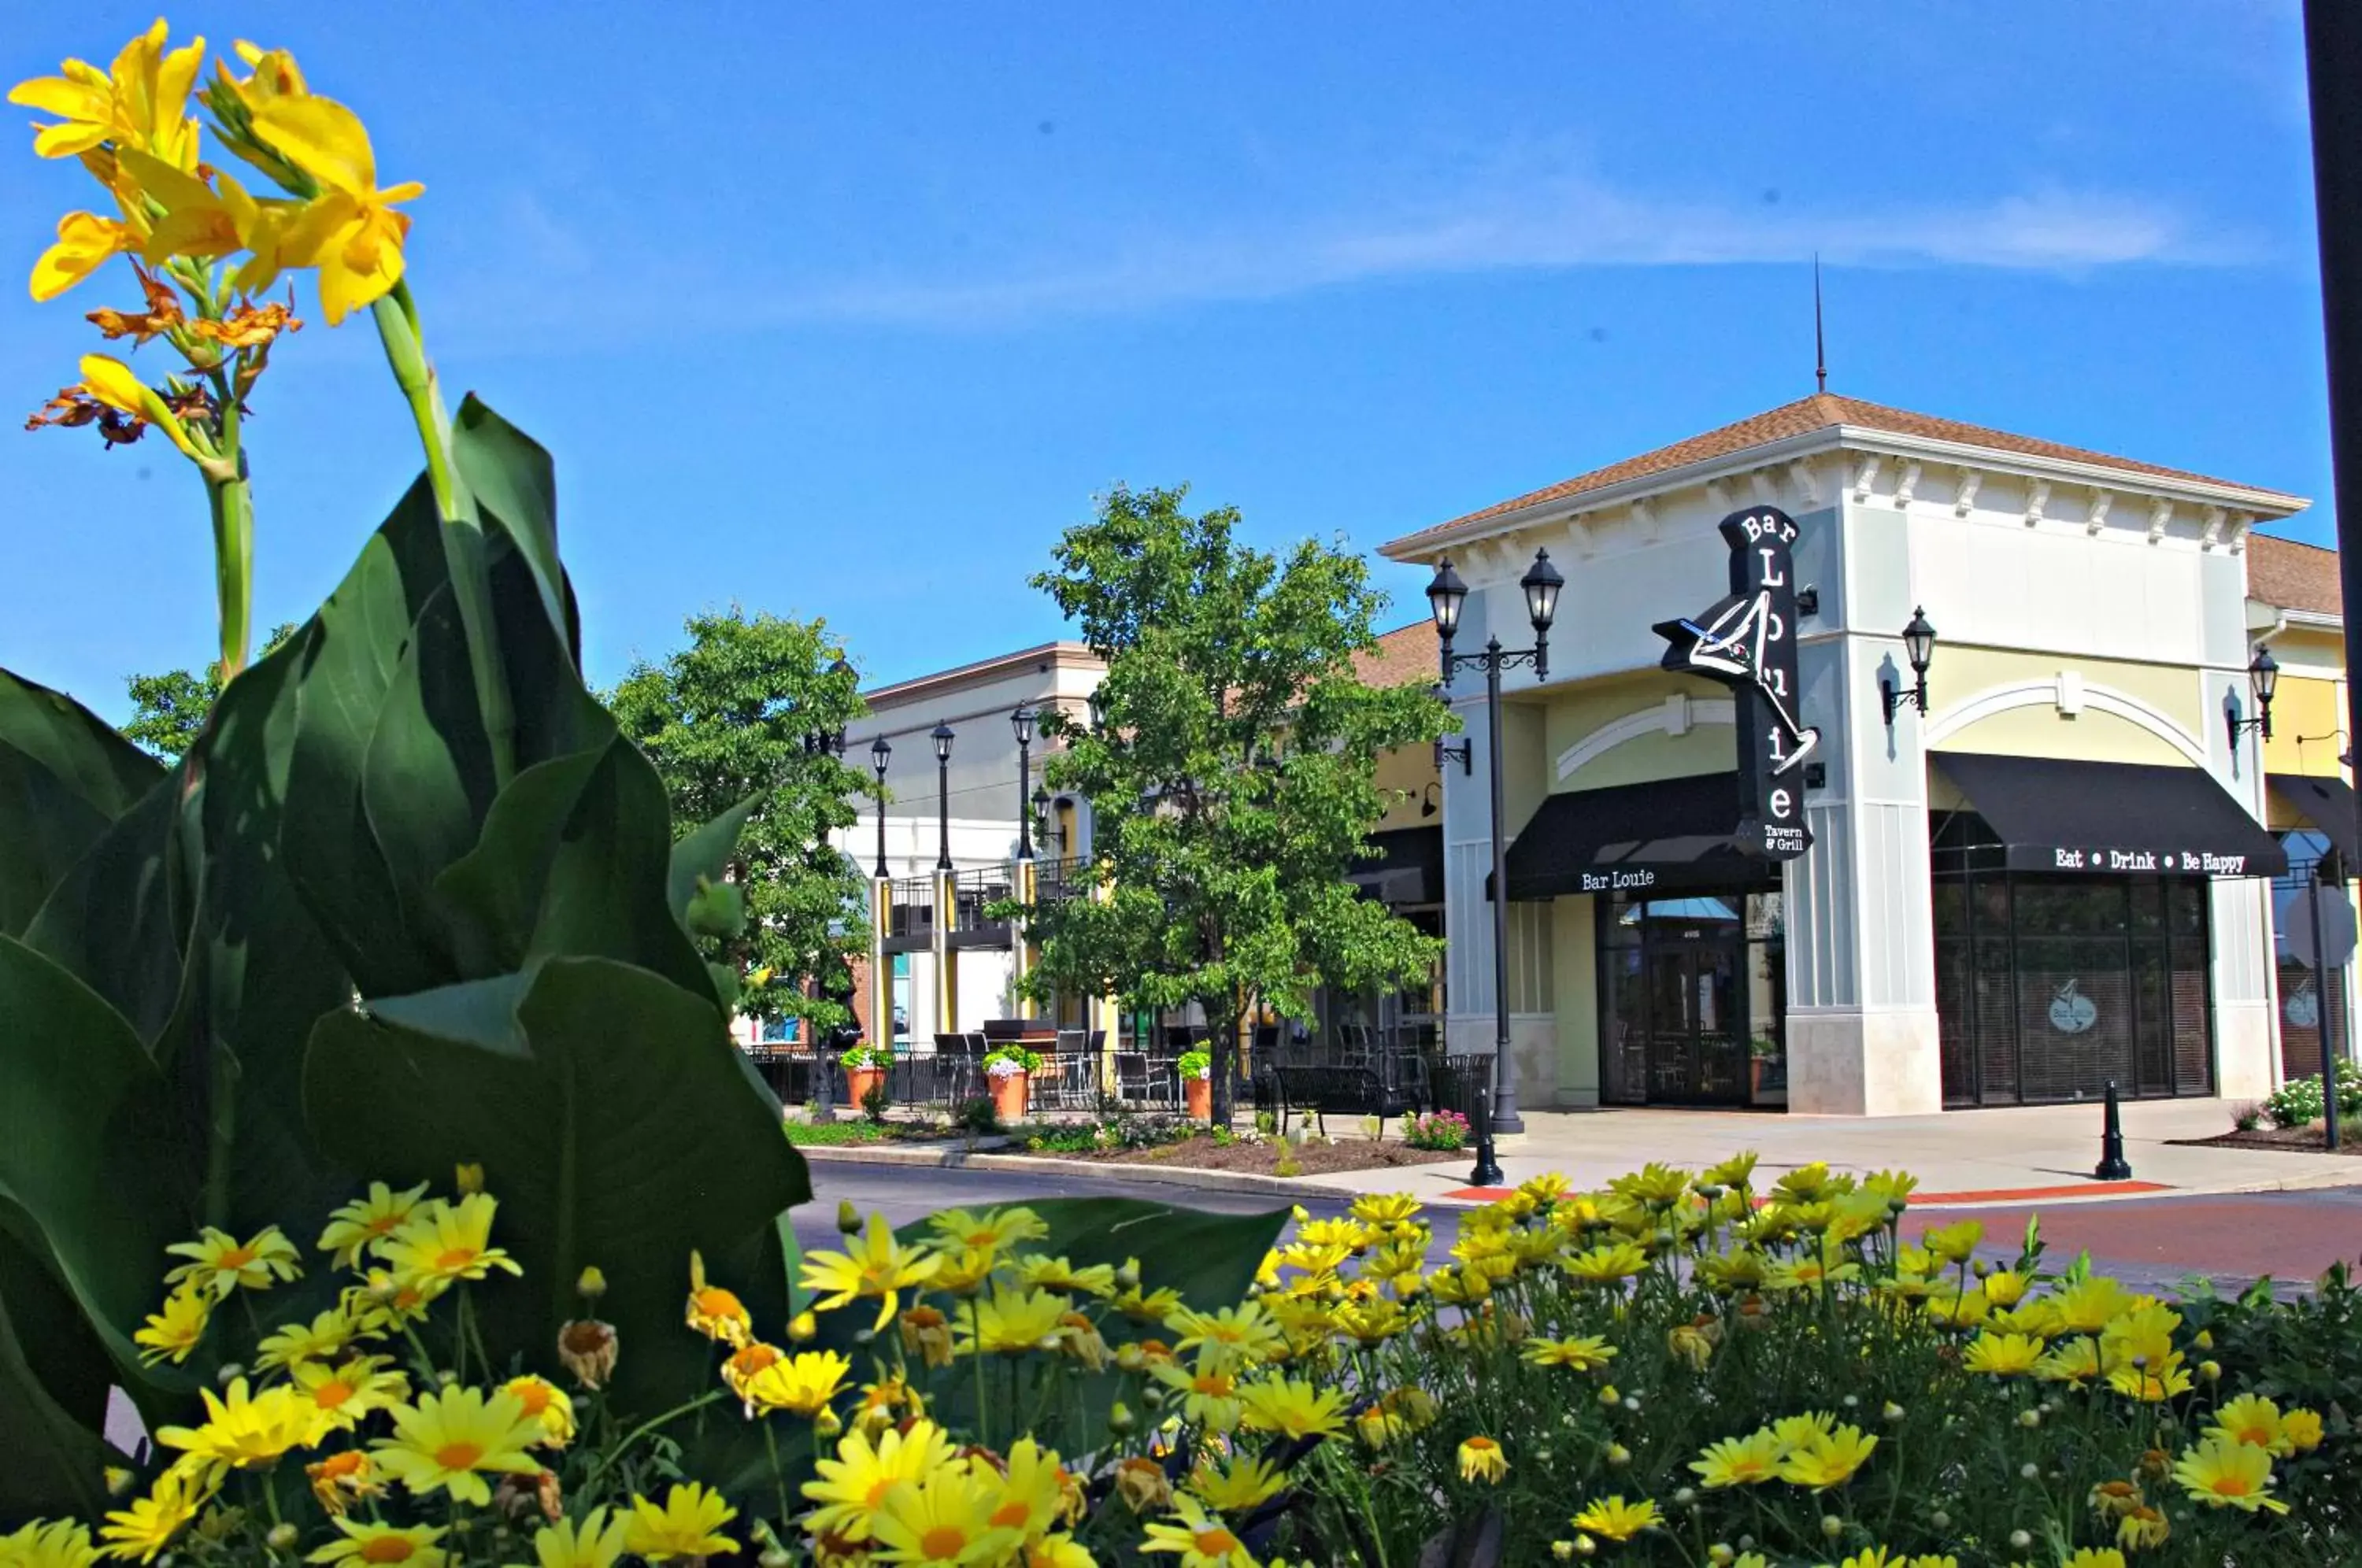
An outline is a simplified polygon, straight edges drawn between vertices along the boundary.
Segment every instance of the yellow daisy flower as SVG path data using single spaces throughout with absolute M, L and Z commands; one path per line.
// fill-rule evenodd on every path
M 972 1468 L 955 1466 L 940 1469 L 917 1483 L 900 1483 L 889 1488 L 870 1523 L 873 1560 L 881 1563 L 962 1565 L 1000 1563 L 1021 1540 L 1018 1531 L 991 1523 L 991 1514 L 999 1502 L 998 1484 Z
M 1628 1241 L 1596 1246 L 1564 1257 L 1560 1265 L 1569 1275 L 1583 1283 L 1597 1285 L 1613 1283 L 1637 1275 L 1648 1267 L 1648 1254 L 1642 1248 Z
M 1233 1514 L 1253 1508 L 1278 1494 L 1287 1484 L 1286 1474 L 1260 1457 L 1234 1453 L 1219 1465 L 1202 1460 L 1185 1484 L 1187 1490 L 1214 1510 Z
M 1220 1353 L 1235 1365 L 1238 1359 L 1261 1360 L 1281 1349 L 1286 1339 L 1278 1324 L 1259 1302 L 1250 1300 L 1234 1307 L 1225 1307 L 1209 1313 L 1183 1308 L 1169 1315 L 1168 1325 L 1176 1331 L 1175 1351 L 1187 1351 L 1202 1345 Z
M 1776 1432 L 1767 1427 L 1742 1437 L 1728 1438 L 1709 1445 L 1687 1467 L 1698 1475 L 1703 1485 L 1713 1490 L 1738 1485 L 1760 1485 L 1776 1478 L 1787 1448 Z
M 1209 1517 L 1195 1498 L 1181 1495 L 1172 1500 L 1178 1522 L 1158 1521 L 1148 1523 L 1140 1551 L 1143 1555 L 1163 1553 L 1178 1555 L 1181 1568 L 1255 1568 L 1254 1560 L 1239 1539 L 1218 1518 Z
M 406 1190 L 396 1191 L 384 1182 L 371 1182 L 366 1196 L 334 1210 L 316 1244 L 321 1251 L 332 1252 L 335 1266 L 349 1269 L 357 1265 L 363 1250 L 384 1239 L 405 1221 L 425 1196 L 429 1187 L 425 1182 Z
M 264 1370 L 286 1368 L 304 1362 L 330 1361 L 363 1332 L 359 1323 L 339 1308 L 332 1308 L 315 1316 L 309 1322 L 288 1323 L 260 1341 L 254 1364 Z
M 988 1295 L 976 1299 L 970 1311 L 955 1319 L 955 1348 L 959 1353 L 1020 1355 L 1042 1350 L 1057 1335 L 1067 1305 L 1063 1297 L 1049 1293 L 997 1286 Z
M 357 1449 L 342 1451 L 304 1468 L 314 1496 L 330 1516 L 341 1516 L 351 1502 L 381 1495 L 383 1489 L 375 1467 L 365 1452 Z
M 402 1372 L 384 1370 L 392 1364 L 389 1357 L 364 1355 L 350 1358 L 334 1367 L 308 1363 L 299 1364 L 292 1371 L 292 1383 L 327 1419 L 330 1426 L 348 1430 L 372 1411 L 394 1408 L 408 1399 L 410 1392 L 408 1378 Z
M 848 1358 L 834 1352 L 805 1352 L 776 1360 L 756 1374 L 748 1382 L 743 1397 L 747 1408 L 757 1414 L 784 1411 L 809 1419 L 819 1416 L 841 1388 L 852 1367 Z
M 444 1528 L 423 1525 L 397 1527 L 337 1517 L 331 1521 L 342 1537 L 309 1553 L 305 1561 L 315 1563 L 348 1563 L 373 1568 L 444 1568 L 451 1555 L 436 1545 L 447 1532 Z
M 527 1450 L 543 1438 L 540 1421 L 526 1415 L 522 1402 L 513 1394 L 455 1386 L 393 1409 L 393 1434 L 372 1446 L 373 1462 L 416 1496 L 447 1490 L 454 1501 L 483 1506 L 491 1501 L 484 1473 L 536 1474 L 542 1465 Z
M 745 1348 L 752 1340 L 752 1317 L 734 1292 L 708 1283 L 701 1252 L 690 1253 L 690 1286 L 684 1312 L 686 1326 L 712 1341 L 734 1348 Z
M 2086 1547 L 2078 1550 L 2061 1563 L 2060 1568 L 2126 1568 L 2126 1562 L 2121 1551 L 2114 1548 L 2094 1548 Z
M 1974 1220 L 1966 1220 L 1948 1226 L 1930 1228 L 1922 1236 L 1919 1243 L 1941 1261 L 1955 1265 L 1963 1264 L 1971 1258 L 1983 1235 L 1983 1223 Z
M 2049 1298 L 2062 1330 L 2071 1333 L 2096 1334 L 2133 1307 L 2135 1299 L 2117 1280 L 2103 1275 L 2089 1275 Z
M 1030 1287 L 1058 1291 L 1071 1296 L 1087 1294 L 1105 1298 L 1116 1292 L 1114 1265 L 1102 1264 L 1077 1268 L 1066 1258 L 1034 1256 L 1018 1260 L 1015 1272 L 1018 1284 Z
M 452 1203 L 436 1202 L 420 1205 L 377 1248 L 395 1278 L 447 1285 L 463 1280 L 482 1280 L 495 1268 L 517 1275 L 523 1271 L 503 1250 L 490 1245 L 490 1234 L 499 1200 L 479 1191 Z
M 1866 1436 L 1854 1425 L 1842 1425 L 1786 1453 L 1780 1463 L 1781 1479 L 1817 1491 L 1844 1483 L 1867 1461 L 1881 1441 L 1875 1436 Z
M 108 1513 L 100 1532 L 108 1556 L 145 1563 L 152 1562 L 213 1498 L 222 1473 L 210 1465 L 187 1471 L 175 1464 L 160 1474 L 151 1491 L 123 1510 Z
M 2118 1521 L 2116 1533 L 2118 1545 L 2125 1551 L 2150 1551 L 2164 1544 L 2170 1537 L 2170 1526 L 2162 1511 L 2153 1505 L 2144 1505 L 2133 1509 Z
M 720 1494 L 694 1482 L 671 1485 L 662 1507 L 635 1495 L 625 1524 L 624 1549 L 656 1562 L 677 1557 L 701 1557 L 734 1552 L 735 1543 L 719 1532 L 723 1526 L 736 1517 L 736 1511 L 726 1504 Z
M 7 1564 L 9 1568 L 92 1568 L 99 1554 L 93 1544 L 87 1527 L 76 1520 L 35 1520 L 28 1522 L 11 1534 L 0 1534 L 0 1564 Z
M 626 1551 L 627 1521 L 621 1514 L 612 1516 L 605 1505 L 592 1508 L 579 1523 L 565 1518 L 538 1530 L 533 1538 L 538 1568 L 611 1568 Z
M 1070 1513 L 1070 1478 L 1055 1452 L 1041 1447 L 1032 1437 L 1020 1438 L 1009 1450 L 1004 1464 L 997 1465 L 981 1454 L 970 1460 L 972 1473 L 996 1489 L 999 1496 L 986 1520 L 991 1527 L 1013 1531 L 1021 1540 L 1045 1533 Z
M 171 1268 L 164 1276 L 165 1283 L 211 1294 L 215 1300 L 226 1298 L 236 1288 L 266 1289 L 275 1281 L 291 1281 L 302 1274 L 298 1252 L 275 1226 L 268 1226 L 245 1242 L 212 1226 L 204 1227 L 196 1241 L 174 1243 L 165 1249 L 168 1253 L 192 1260 Z
M 208 1326 L 213 1297 L 204 1290 L 184 1288 L 169 1295 L 159 1312 L 149 1317 L 132 1338 L 141 1347 L 140 1361 L 151 1366 L 166 1360 L 179 1364 L 198 1347 Z
M 242 1468 L 270 1463 L 293 1449 L 311 1447 L 334 1424 L 306 1397 L 285 1384 L 250 1394 L 247 1378 L 233 1380 L 224 1398 L 209 1387 L 199 1390 L 207 1419 L 197 1428 L 164 1427 L 156 1433 L 160 1445 L 183 1450 L 190 1463 L 211 1468 Z
M 872 1214 L 858 1243 L 850 1243 L 848 1252 L 818 1251 L 806 1254 L 801 1277 L 803 1286 L 822 1296 L 812 1304 L 815 1310 L 829 1311 L 858 1298 L 877 1301 L 880 1307 L 872 1330 L 882 1331 L 900 1306 L 900 1291 L 925 1284 L 943 1267 L 941 1255 L 901 1245 L 881 1214 Z
M 1464 1440 L 1457 1448 L 1457 1463 L 1462 1481 L 1470 1483 L 1497 1484 L 1508 1472 L 1509 1464 L 1500 1444 L 1489 1436 L 1476 1435 Z
M 560 1450 L 572 1441 L 576 1431 L 576 1414 L 570 1397 L 543 1377 L 529 1375 L 513 1378 L 502 1386 L 502 1391 L 517 1398 L 526 1417 L 537 1422 L 541 1430 L 540 1446 Z
M 2266 1449 L 2210 1436 L 2181 1453 L 2173 1465 L 2172 1475 L 2192 1499 L 2211 1507 L 2234 1507 L 2251 1514 L 2264 1508 L 2285 1515 L 2290 1506 L 2268 1494 L 2272 1485 L 2271 1456 Z
M 2252 1394 L 2241 1394 L 2219 1407 L 2213 1423 L 2206 1429 L 2205 1435 L 2230 1442 L 2246 1443 L 2283 1457 L 2294 1452 L 2294 1445 L 2286 1436 L 2279 1409 L 2273 1400 Z
M 1305 1379 L 1275 1378 L 1243 1385 L 1238 1391 L 1242 1424 L 1250 1430 L 1274 1432 L 1297 1440 L 1334 1434 L 1342 1430 L 1345 1396 L 1341 1389 L 1323 1388 Z
M 1390 1229 L 1412 1221 L 1421 1211 L 1423 1207 L 1419 1200 L 1407 1193 L 1396 1192 L 1383 1194 L 1365 1194 L 1356 1198 L 1352 1203 L 1350 1210 L 1353 1218 L 1368 1225 Z
M 1593 1371 L 1604 1366 L 1617 1355 L 1617 1350 L 1599 1335 L 1557 1339 L 1535 1337 L 1525 1340 L 1521 1358 L 1530 1364 L 1563 1368 L 1578 1371 Z
M 2323 1419 L 2318 1412 L 2301 1407 L 2290 1408 L 2281 1415 L 2281 1434 L 2295 1452 L 2309 1452 L 2321 1445 L 2323 1435 Z
M 1968 1372 L 2004 1377 L 2022 1375 L 2034 1372 L 2046 1354 L 2044 1342 L 2029 1335 L 2008 1333 L 1996 1334 L 1989 1330 L 1981 1331 L 1964 1349 L 1961 1366 Z
M 986 1210 L 980 1214 L 966 1209 L 948 1209 L 931 1216 L 928 1224 L 944 1250 L 994 1252 L 1005 1247 L 1047 1238 L 1049 1228 L 1033 1210 L 1021 1206 Z
M 856 1541 L 868 1540 L 870 1522 L 890 1489 L 898 1484 L 915 1484 L 951 1463 L 955 1450 L 941 1429 L 923 1419 L 903 1432 L 889 1429 L 874 1440 L 857 1430 L 847 1433 L 838 1445 L 834 1457 L 821 1457 L 815 1463 L 816 1478 L 802 1484 L 802 1496 L 821 1505 L 803 1522 L 809 1533 Z
M 1237 1378 L 1218 1359 L 1201 1355 L 1196 1369 L 1186 1368 L 1168 1361 L 1153 1362 L 1147 1366 L 1153 1377 L 1182 1395 L 1182 1413 L 1185 1419 L 1217 1432 L 1230 1432 L 1240 1424 L 1243 1411 Z
M 1662 1523 L 1662 1515 L 1651 1499 L 1630 1504 L 1619 1495 L 1592 1501 L 1572 1518 L 1571 1523 L 1577 1529 L 1595 1536 L 1620 1542 Z

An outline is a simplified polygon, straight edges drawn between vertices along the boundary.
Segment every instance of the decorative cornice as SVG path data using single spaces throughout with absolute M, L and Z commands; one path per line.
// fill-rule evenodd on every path
M 2104 527 L 2114 499 L 2113 491 L 2103 489 L 2093 489 L 2087 511 L 2086 528 L 2089 535 L 2098 535 Z

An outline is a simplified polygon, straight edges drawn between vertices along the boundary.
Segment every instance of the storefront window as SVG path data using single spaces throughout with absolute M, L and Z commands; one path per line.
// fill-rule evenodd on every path
M 2345 899 L 2342 868 L 2332 867 L 2328 886 L 2315 883 L 2323 861 L 2331 852 L 2325 836 L 2309 828 L 2279 835 L 2289 857 L 2289 873 L 2274 881 L 2273 895 L 2281 1068 L 2284 1079 L 2318 1076 L 2322 1071 L 2323 1042 L 2344 1043 L 2348 1033 L 2345 967 L 2341 961 L 2321 966 L 2316 960 L 2312 931 L 2317 918 L 2330 937 L 2333 961 L 2343 924 L 2332 904 Z
M 1937 999 L 1946 1103 L 1977 1105 L 2052 1102 L 2098 1097 L 2110 1080 L 2132 1097 L 2210 1093 L 2213 1084 L 2207 937 L 2207 884 L 2200 878 L 2065 877 L 1937 869 L 1936 887 Z

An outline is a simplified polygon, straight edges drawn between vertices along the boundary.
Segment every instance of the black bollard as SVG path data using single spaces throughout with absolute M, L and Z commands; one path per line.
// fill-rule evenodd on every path
M 2103 1181 L 2124 1181 L 2131 1178 L 2133 1172 L 2125 1158 L 2116 1081 L 2112 1079 L 2106 1083 L 2102 1157 L 2093 1173 L 2095 1178 Z
M 1476 1162 L 1469 1178 L 1471 1186 L 1483 1187 L 1498 1187 L 1505 1177 L 1496 1157 L 1489 1084 L 1480 1084 L 1471 1102 L 1473 1130 L 1476 1139 Z

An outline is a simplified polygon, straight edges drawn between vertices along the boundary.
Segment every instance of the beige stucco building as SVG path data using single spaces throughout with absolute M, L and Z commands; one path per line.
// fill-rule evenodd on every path
M 2266 773 L 2342 771 L 2317 738 L 2297 766 L 2282 737 L 2338 729 L 2332 613 L 2252 595 L 2253 530 L 2301 510 L 2299 496 L 1822 393 L 1393 541 L 1385 555 L 1429 566 L 1448 558 L 1471 588 L 1458 646 L 1531 643 L 1517 580 L 1541 547 L 1565 573 L 1545 683 L 1512 671 L 1503 708 L 1512 1050 L 1526 1106 L 1635 1102 L 1783 1104 L 1795 1110 L 1876 1116 L 2084 1097 L 2114 1079 L 2125 1094 L 2260 1096 L 2279 1077 L 2274 828 L 2301 813 L 2266 787 Z M 1733 586 L 1723 518 L 1772 506 L 1794 519 L 1796 706 L 1819 745 L 1794 776 L 1812 847 L 1794 860 L 1760 860 L 1737 849 L 1738 734 L 1750 692 L 1660 668 L 1668 645 L 1652 625 L 1701 613 Z M 1452 695 L 1475 744 L 1473 773 L 1444 769 L 1440 814 L 1452 1050 L 1489 1050 L 1494 1026 L 1482 683 L 1462 678 Z M 2258 636 L 2290 668 L 2269 753 L 2255 730 L 2249 666 Z M 1925 708 L 1882 695 L 1915 684 L 1901 633 L 1919 607 L 1937 632 Z

